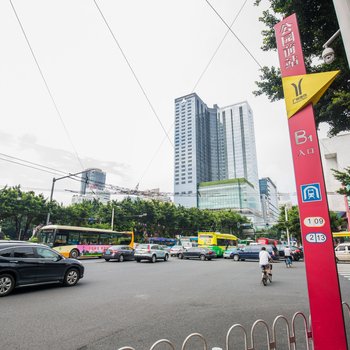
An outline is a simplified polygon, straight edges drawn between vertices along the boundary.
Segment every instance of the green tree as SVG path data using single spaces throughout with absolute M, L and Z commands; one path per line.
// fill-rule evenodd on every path
M 29 192 L 23 192 L 19 186 L 13 187 L 5 187 L 0 190 L 0 219 L 3 223 L 3 227 L 9 230 L 10 238 L 16 238 L 27 239 L 31 236 L 33 227 L 45 221 L 46 214 L 48 210 L 47 201 L 42 194 L 38 195 L 31 191 Z
M 297 14 L 298 21 L 306 67 L 308 73 L 313 73 L 334 70 L 341 70 L 340 74 L 332 84 L 321 99 L 315 106 L 315 112 L 316 124 L 318 125 L 322 122 L 327 122 L 330 126 L 329 135 L 333 136 L 342 131 L 350 130 L 350 72 L 342 40 L 339 38 L 335 40 L 332 46 L 336 53 L 336 60 L 331 64 L 327 64 L 320 62 L 319 58 L 323 50 L 323 45 L 339 28 L 333 2 L 328 0 L 309 0 L 301 1 L 269 0 L 270 6 L 268 10 L 264 11 L 262 16 L 259 20 L 266 25 L 266 29 L 262 32 L 263 38 L 263 43 L 262 50 L 267 51 L 276 50 L 276 46 L 275 33 L 273 28 L 281 19 L 294 13 Z M 260 81 L 256 82 L 258 90 L 253 93 L 257 96 L 264 94 L 268 97 L 270 101 L 276 101 L 282 99 L 283 95 L 281 75 L 279 68 L 264 66 L 261 71 Z M 256 0 L 254 5 L 259 5 L 262 0 Z
M 337 190 L 338 193 L 341 194 L 348 196 L 350 196 L 350 167 L 348 167 L 344 169 L 346 171 L 337 171 L 339 170 L 332 169 L 334 177 L 341 183 L 343 187 Z
M 299 210 L 298 206 L 293 206 L 287 210 L 287 216 L 288 220 L 286 222 L 285 211 L 285 207 L 283 206 L 280 211 L 278 222 L 274 227 L 276 229 L 281 233 L 286 233 L 286 229 L 288 228 L 289 234 L 296 238 L 298 242 L 301 242 L 301 234 L 300 221 Z M 332 232 L 337 232 L 340 228 L 343 223 L 343 219 L 338 216 L 335 212 L 331 211 L 329 212 L 331 228 Z
M 299 210 L 298 206 L 293 206 L 287 210 L 287 217 L 288 219 L 286 223 L 285 218 L 285 211 L 284 207 L 282 208 L 281 209 L 279 218 L 278 223 L 284 229 L 285 233 L 287 227 L 289 231 L 289 235 L 294 237 L 298 242 L 301 242 L 301 234 L 300 223 Z

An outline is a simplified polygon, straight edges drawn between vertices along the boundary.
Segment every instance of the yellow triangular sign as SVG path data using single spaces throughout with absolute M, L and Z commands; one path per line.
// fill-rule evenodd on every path
M 296 113 L 310 103 L 316 104 L 334 80 L 340 71 L 332 71 L 330 72 L 326 72 L 311 74 L 292 76 L 282 78 L 283 87 L 288 118 L 292 117 Z

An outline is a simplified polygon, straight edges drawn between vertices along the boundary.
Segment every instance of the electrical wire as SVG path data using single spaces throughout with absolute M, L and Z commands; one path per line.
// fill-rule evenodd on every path
M 259 67 L 261 70 L 263 67 L 261 65 L 249 50 L 239 38 L 231 28 L 217 11 L 211 4 L 208 0 L 205 0 L 207 3 L 221 20 L 232 34 L 233 34 L 238 41 L 243 47 L 246 51 Z
M 245 0 L 229 27 L 219 44 L 215 50 L 209 61 L 200 75 L 192 90 L 192 94 L 194 92 L 202 78 L 208 69 L 222 45 L 227 36 L 230 32 L 230 30 L 236 21 L 242 11 L 248 0 Z
M 50 170 L 54 171 L 56 174 L 56 175 L 60 175 L 57 173 L 61 173 L 65 175 L 67 174 L 64 172 L 53 168 L 41 165 L 40 164 L 25 160 L 2 153 L 0 153 L 1 156 L 4 156 L 13 159 L 28 163 L 29 164 L 37 166 Z
M 97 0 L 93 0 L 104 22 L 113 38 L 121 53 L 127 64 L 135 79 L 137 83 L 148 103 L 152 111 L 159 123 L 169 141 L 173 148 L 173 144 L 166 130 L 150 100 L 150 99 L 147 94 L 141 83 L 129 61 L 125 53 L 115 35 L 105 17 L 102 11 L 96 1 Z
M 0 157 L 0 160 L 6 161 L 11 163 L 29 168 L 54 175 L 60 176 L 63 174 L 67 175 L 70 179 L 81 183 L 82 179 L 76 175 L 66 172 L 52 168 L 47 167 L 42 165 L 18 158 L 14 157 L 1 153 L 3 156 L 18 160 L 18 161 L 7 159 Z M 158 192 L 160 193 L 149 191 L 140 191 L 132 189 L 127 188 L 123 188 L 112 184 L 108 184 L 97 181 L 90 181 L 94 184 L 103 186 L 113 194 L 130 194 L 139 196 L 154 197 L 171 197 L 175 194 L 171 192 Z M 291 195 L 296 195 L 296 192 L 290 193 L 277 193 L 276 195 L 277 197 Z M 229 197 L 229 195 L 224 196 L 220 193 L 212 193 L 210 197 Z M 195 193 L 190 194 L 179 194 L 179 196 L 188 197 L 192 197 L 198 195 Z M 336 195 L 336 193 L 326 193 L 329 195 Z M 253 194 L 256 196 L 260 197 L 260 194 Z M 46 170 L 45 168 L 50 169 L 52 170 Z M 27 163 L 29 164 L 22 164 Z
M 200 75 L 195 84 L 193 88 L 191 93 L 193 93 L 214 59 L 225 39 L 230 31 L 228 29 L 220 42 L 218 46 L 215 50 L 209 61 Z M 164 137 L 153 156 L 151 160 L 147 166 L 145 170 L 141 176 L 138 182 L 138 184 L 140 183 L 150 167 L 156 157 L 157 156 L 165 141 L 166 137 Z M 230 25 L 230 29 L 232 27 L 238 18 L 242 11 L 248 0 L 245 0 L 239 10 L 235 16 L 235 17 Z M 171 129 L 173 129 L 174 125 L 174 121 L 169 129 L 167 134 L 169 133 Z
M 40 74 L 45 86 L 48 93 L 53 104 L 57 114 L 66 134 L 71 145 L 75 155 L 82 169 L 84 169 L 84 167 L 76 149 L 73 142 L 69 132 L 64 122 L 63 118 L 56 102 L 50 89 L 46 79 L 40 66 L 33 49 L 30 43 L 27 35 L 24 29 L 23 25 L 13 4 L 12 0 L 9 0 L 10 3 L 17 20 L 26 41 Z
M 24 164 L 19 162 L 7 159 L 1 158 L 0 156 L 0 160 L 2 160 L 12 163 L 19 165 L 24 166 L 28 168 L 29 168 L 41 171 L 55 175 L 59 175 L 58 174 L 51 171 L 49 171 L 42 169 L 29 165 Z

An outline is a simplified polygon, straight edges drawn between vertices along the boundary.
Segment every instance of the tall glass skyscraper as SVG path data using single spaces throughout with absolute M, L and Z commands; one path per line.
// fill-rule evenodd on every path
M 188 95 L 175 99 L 175 150 L 174 197 L 175 203 L 188 207 L 203 207 L 199 204 L 198 189 L 200 183 L 240 178 L 244 178 L 252 185 L 259 199 L 259 184 L 254 129 L 253 114 L 247 102 L 239 103 L 220 108 L 216 104 L 211 108 L 206 105 L 197 94 L 193 93 Z

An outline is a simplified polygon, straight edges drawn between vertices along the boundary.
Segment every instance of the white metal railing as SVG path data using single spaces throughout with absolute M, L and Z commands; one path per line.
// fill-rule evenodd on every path
M 284 315 L 279 315 L 274 320 L 270 330 L 268 323 L 261 319 L 254 322 L 250 330 L 249 344 L 248 341 L 248 331 L 240 324 L 235 324 L 231 326 L 226 335 L 226 339 L 225 344 L 226 350 L 236 350 L 232 343 L 236 343 L 237 339 L 244 342 L 239 343 L 241 348 L 244 344 L 244 350 L 253 350 L 257 349 L 256 339 L 257 327 L 263 328 L 266 336 L 266 339 L 263 344 L 259 343 L 259 346 L 263 346 L 268 350 L 277 350 L 280 343 L 287 344 L 289 350 L 297 350 L 301 348 L 297 346 L 302 344 L 306 350 L 313 350 L 313 340 L 311 328 L 311 320 L 306 317 L 303 312 L 295 312 L 290 323 Z M 207 342 L 204 336 L 199 333 L 191 333 L 183 342 L 180 350 L 186 350 L 190 340 L 197 339 L 202 345 L 204 350 L 208 350 Z M 160 339 L 151 346 L 150 350 L 160 349 L 160 345 L 166 345 L 161 348 L 172 350 L 176 350 L 175 345 L 170 341 L 166 339 Z M 285 328 L 285 337 L 277 337 L 277 327 L 281 325 Z M 347 316 L 350 320 L 350 307 L 348 303 L 342 302 L 343 307 L 347 312 Z M 135 350 L 133 347 L 122 347 L 117 350 Z M 301 329 L 295 325 L 301 320 L 302 325 Z M 212 348 L 216 350 L 221 348 Z M 260 336 L 259 340 L 262 341 Z

